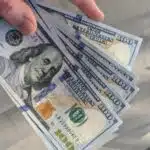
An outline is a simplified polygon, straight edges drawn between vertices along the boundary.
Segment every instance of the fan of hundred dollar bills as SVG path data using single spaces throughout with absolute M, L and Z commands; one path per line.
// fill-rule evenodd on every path
M 142 39 L 101 23 L 93 21 L 85 16 L 64 11 L 50 6 L 48 0 L 37 0 L 33 2 L 31 1 L 28 2 L 35 12 L 38 22 L 38 30 L 34 35 L 28 36 L 24 36 L 18 31 L 13 28 L 3 21 L 0 22 L 0 74 L 0 83 L 6 91 L 12 100 L 21 111 L 26 119 L 45 143 L 50 150 L 54 149 L 63 150 L 80 150 L 84 149 L 91 150 L 97 150 L 110 140 L 111 140 L 122 123 L 120 116 L 123 111 L 129 109 L 129 104 L 140 89 L 136 85 L 135 75 L 131 72 L 133 63 L 137 55 L 141 45 Z

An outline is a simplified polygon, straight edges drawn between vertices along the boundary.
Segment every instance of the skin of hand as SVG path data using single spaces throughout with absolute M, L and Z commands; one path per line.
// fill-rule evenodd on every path
M 35 32 L 37 28 L 36 18 L 35 18 L 34 14 L 30 8 L 24 1 L 25 0 L 0 0 L 0 16 L 5 19 L 8 23 L 14 26 L 21 31 L 26 35 L 30 34 Z M 104 13 L 100 10 L 96 4 L 95 0 L 72 0 L 73 3 L 80 9 L 90 18 L 96 20 L 103 20 L 104 18 Z

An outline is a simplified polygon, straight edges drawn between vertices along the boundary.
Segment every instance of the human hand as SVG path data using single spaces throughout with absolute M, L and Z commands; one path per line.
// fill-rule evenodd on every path
M 37 27 L 36 19 L 32 11 L 28 5 L 23 1 L 25 0 L 0 0 L 0 16 L 4 18 L 8 23 L 14 26 L 25 34 L 29 34 L 35 32 Z M 74 4 L 78 7 L 86 14 L 91 18 L 95 20 L 102 20 L 104 19 L 104 15 L 102 11 L 98 8 L 95 2 L 95 0 L 72 0 Z

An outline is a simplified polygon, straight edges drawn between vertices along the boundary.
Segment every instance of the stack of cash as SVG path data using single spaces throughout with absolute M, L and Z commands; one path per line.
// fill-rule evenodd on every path
M 90 20 L 88 17 L 64 11 L 50 6 L 49 0 L 27 1 L 36 15 L 38 24 L 38 29 L 36 33 L 30 36 L 24 36 L 17 30 L 10 26 L 4 21 L 0 21 L 0 83 L 12 100 L 21 111 L 26 119 L 45 143 L 49 149 L 68 150 L 80 150 L 85 149 L 97 150 L 110 140 L 116 136 L 116 132 L 122 124 L 121 114 L 129 108 L 132 100 L 139 90 L 136 84 L 136 78 L 132 71 L 132 67 L 141 45 L 142 39 L 101 23 Z

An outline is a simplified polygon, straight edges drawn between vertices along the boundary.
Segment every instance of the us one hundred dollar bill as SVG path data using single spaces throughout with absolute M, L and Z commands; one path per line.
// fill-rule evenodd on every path
M 84 60 L 84 55 L 80 54 L 75 46 L 70 43 L 69 40 L 67 40 L 60 32 L 60 35 L 59 35 L 63 42 L 66 48 L 71 55 L 77 60 L 79 65 L 81 68 L 83 72 L 87 77 L 89 80 L 94 86 L 98 91 L 99 92 L 101 97 L 104 97 L 105 100 L 109 105 L 110 103 L 115 112 L 119 113 L 124 109 L 128 107 L 127 103 L 124 102 L 121 96 L 112 89 L 105 80 L 89 62 L 85 59 Z
M 41 139 L 48 150 L 57 150 L 57 149 L 50 139 L 47 136 L 42 130 L 37 123 L 33 118 L 33 117 L 30 116 L 29 111 L 30 110 L 26 110 L 25 112 L 24 106 L 26 105 L 21 105 L 18 100 L 18 96 L 17 98 L 12 91 L 12 90 L 9 86 L 4 80 L 4 79 L 0 77 L 0 83 L 6 91 L 9 96 L 16 105 L 18 108 L 19 109 L 22 111 L 22 115 L 24 116 L 26 120 L 30 125 L 36 133 Z M 118 134 L 113 134 L 115 133 L 111 134 L 105 135 L 105 137 L 103 141 L 101 141 L 102 145 L 103 145 L 112 140 L 118 136 Z
M 18 31 L 10 27 L 4 22 L 0 24 L 0 25 L 3 30 L 0 30 L 1 33 L 0 42 L 0 75 L 9 86 L 12 91 L 13 95 L 16 95 L 16 99 L 24 106 L 23 110 L 28 109 L 32 118 L 34 118 L 44 132 L 51 140 L 58 149 L 88 149 L 94 144 L 98 145 L 102 144 L 98 141 L 103 141 L 103 137 L 107 134 L 113 132 L 122 123 L 118 116 L 111 109 L 99 96 L 97 91 L 89 83 L 86 76 L 78 69 L 78 65 L 70 59 L 59 39 L 55 33 L 55 28 L 46 25 L 42 19 L 37 13 L 39 31 L 35 35 L 29 36 L 24 36 Z M 100 102 L 96 105 L 98 100 Z M 89 132 L 86 131 L 90 128 Z M 93 128 L 93 122 L 95 126 Z
M 117 73 L 116 73 L 114 69 L 110 69 L 104 62 L 99 59 L 97 59 L 91 55 L 91 49 L 88 49 L 88 47 L 86 47 L 86 44 L 78 40 L 74 37 L 70 35 L 71 36 L 66 36 L 66 37 L 78 50 L 78 55 L 82 56 L 83 60 L 84 58 L 86 62 L 87 60 L 90 66 L 91 63 L 92 65 L 98 72 L 98 76 L 103 76 L 104 82 L 108 83 L 106 84 L 108 85 L 122 97 L 122 99 L 128 102 L 132 100 L 135 95 L 136 95 L 139 90 L 139 88 L 132 82 L 130 82 L 125 79 L 120 75 Z
M 64 17 L 66 21 L 66 23 L 82 33 L 82 36 L 84 36 L 90 44 L 94 44 L 97 48 L 102 47 L 109 56 L 118 61 L 123 65 L 129 68 L 132 68 L 133 63 L 139 51 L 142 41 L 142 39 L 138 37 L 124 32 L 99 22 L 94 21 L 86 17 L 79 14 L 76 14 L 62 10 L 58 8 L 52 7 L 50 6 L 50 2 L 47 0 L 36 0 L 36 2 L 39 6 L 40 7 L 45 10 L 49 13 L 58 14 Z
M 64 32 L 64 30 L 60 30 L 62 31 L 60 34 L 64 33 L 66 40 L 69 40 L 65 43 L 67 43 L 71 42 L 76 48 L 77 52 L 77 56 L 80 56 L 79 59 L 83 59 L 85 63 L 83 64 L 85 67 L 87 63 L 87 66 L 93 66 L 89 68 L 96 68 L 96 70 L 99 71 L 95 73 L 100 77 L 103 78 L 103 82 L 107 83 L 111 88 L 112 89 L 119 94 L 122 98 L 124 100 L 128 102 L 133 99 L 133 98 L 137 93 L 139 90 L 137 86 L 134 83 L 130 82 L 129 82 L 120 75 L 113 70 L 115 69 L 111 69 L 105 65 L 106 64 L 99 59 L 97 59 L 90 54 L 92 54 L 91 50 L 86 47 L 86 44 L 76 39 L 74 35 L 74 37 L 68 34 L 68 32 Z M 68 35 L 70 36 L 67 36 Z
M 66 44 L 70 43 L 74 45 L 75 49 L 79 51 L 74 53 L 78 53 L 81 56 L 81 52 L 82 53 L 82 60 L 84 59 L 84 65 L 82 61 L 82 64 L 85 67 L 88 62 L 87 68 L 89 65 L 90 67 L 89 68 L 93 70 L 95 67 L 96 74 L 104 80 L 98 85 L 105 85 L 107 84 L 102 84 L 105 82 L 112 87 L 112 89 L 118 93 L 122 98 L 125 101 L 131 101 L 135 95 L 136 95 L 139 90 L 135 85 L 132 79 L 134 79 L 134 75 L 125 68 L 119 65 L 114 61 L 111 61 L 111 59 L 101 51 L 101 52 L 94 48 L 94 47 L 86 45 L 85 41 L 85 39 L 83 43 L 82 38 L 79 34 L 75 34 L 74 30 L 69 29 L 64 23 L 64 21 L 60 21 L 60 19 L 63 20 L 63 18 L 62 17 L 54 16 L 45 12 L 41 10 L 40 12 L 47 21 L 52 22 L 58 27 L 61 32 L 60 35 L 62 32 L 65 36 L 66 40 Z M 109 99 L 113 99 L 118 103 L 115 98 L 106 88 L 108 86 L 103 86 L 103 90 L 100 92 L 104 92 L 105 96 L 107 97 L 106 93 L 110 96 Z M 81 62 L 81 57 L 78 57 L 78 61 L 79 59 Z M 88 73 L 89 75 L 89 69 L 87 69 Z M 81 38 L 80 39 L 80 40 L 77 39 Z
M 103 76 L 101 76 L 93 66 L 89 64 L 87 66 L 86 64 L 88 63 L 86 59 L 83 63 L 83 61 L 79 59 L 77 59 L 77 63 L 76 63 L 81 69 L 82 73 L 84 73 L 91 84 L 90 84 L 91 86 L 94 85 L 93 89 L 95 87 L 99 94 L 100 92 L 99 97 L 100 97 L 104 98 L 107 103 L 110 104 L 111 104 L 111 106 L 114 110 L 114 111 L 118 113 L 122 111 L 123 109 L 128 107 L 128 104 L 123 101 L 121 96 L 118 93 L 114 92 L 112 88 L 108 86 L 106 81 L 106 84 Z M 67 55 L 69 55 L 70 52 L 70 54 L 69 58 L 71 58 L 71 60 L 76 59 L 78 57 L 76 52 L 73 51 L 77 48 L 75 48 L 69 41 L 65 41 L 68 39 L 63 40 L 63 44 L 65 45 L 65 49 L 67 49 L 66 54 Z M 50 28 L 51 24 L 49 23 L 53 22 L 53 20 L 49 20 L 49 16 L 48 18 L 45 17 L 45 13 L 42 12 L 44 11 L 39 11 L 40 16 L 44 19 L 47 24 L 48 28 Z M 69 45 L 68 45 L 69 43 L 71 44 Z M 61 47 L 62 49 L 62 46 Z

